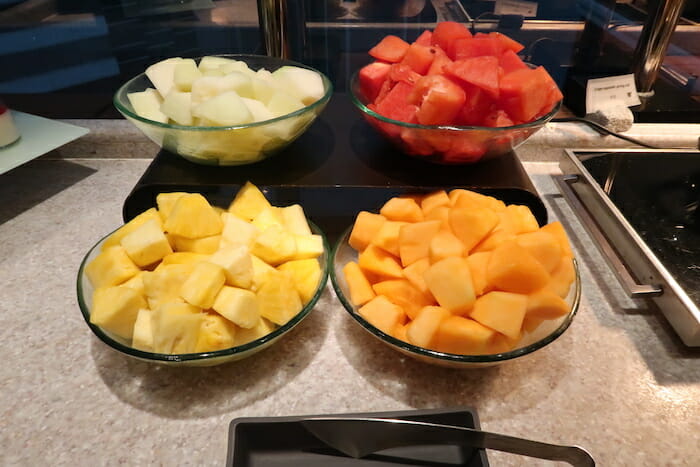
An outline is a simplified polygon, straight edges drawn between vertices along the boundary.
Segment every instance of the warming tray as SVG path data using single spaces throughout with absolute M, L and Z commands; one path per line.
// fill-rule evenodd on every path
M 683 341 L 688 346 L 700 346 L 700 200 L 700 152 L 688 151 L 619 149 L 621 150 L 567 150 L 565 159 L 561 166 L 564 175 L 557 178 L 560 189 L 589 232 L 626 292 L 633 298 L 652 298 Z

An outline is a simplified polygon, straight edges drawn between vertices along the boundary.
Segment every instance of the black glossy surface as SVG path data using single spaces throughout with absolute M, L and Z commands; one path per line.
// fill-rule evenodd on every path
M 306 133 L 280 154 L 255 164 L 231 167 L 217 167 L 198 165 L 163 151 L 153 161 L 125 201 L 123 213 L 125 222 L 155 203 L 155 196 L 161 191 L 190 191 L 203 193 L 214 203 L 225 207 L 242 184 L 248 180 L 260 187 L 274 204 L 302 203 L 307 214 L 326 234 L 331 243 L 352 222 L 358 211 L 377 209 L 392 196 L 411 191 L 425 192 L 437 189 L 468 188 L 496 196 L 509 204 L 528 205 L 541 225 L 547 222 L 547 211 L 514 152 L 499 158 L 468 166 L 437 165 L 401 154 L 364 122 L 346 94 L 336 94 L 331 99 L 325 111 Z
M 600 155 L 586 160 L 582 163 L 602 188 L 608 178 L 612 180 L 609 197 L 621 213 L 696 304 L 700 305 L 700 208 L 700 154 L 689 154 L 618 153 Z
M 399 448 L 382 451 L 360 459 L 350 458 L 327 446 L 306 430 L 301 424 L 304 417 L 235 418 L 230 425 L 227 467 L 320 466 L 380 466 L 393 465 L 416 466 L 442 466 L 485 467 L 489 465 L 485 451 L 455 446 L 420 446 Z M 395 418 L 460 426 L 474 428 L 479 428 L 478 418 L 474 410 L 467 408 L 428 410 L 333 415 L 341 417 L 346 416 L 389 418 Z

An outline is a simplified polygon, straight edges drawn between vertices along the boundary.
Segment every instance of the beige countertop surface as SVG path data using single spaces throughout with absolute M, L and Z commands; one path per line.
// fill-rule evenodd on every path
M 589 450 L 600 466 L 700 466 L 700 349 L 685 348 L 653 303 L 628 299 L 553 182 L 561 149 L 537 141 L 517 151 L 548 209 L 551 220 L 561 219 L 569 233 L 581 268 L 583 292 L 579 313 L 565 335 L 526 358 L 481 370 L 456 370 L 430 366 L 405 357 L 373 339 L 348 316 L 328 283 L 322 298 L 307 319 L 274 346 L 245 360 L 210 368 L 168 368 L 135 361 L 107 347 L 91 333 L 76 305 L 76 272 L 85 253 L 97 240 L 120 224 L 122 203 L 156 152 L 151 143 L 139 138 L 127 142 L 95 124 L 91 130 L 105 146 L 98 147 L 87 137 L 0 176 L 0 295 L 2 299 L 0 318 L 0 465 L 198 465 L 221 465 L 225 463 L 229 424 L 234 418 L 403 410 L 468 406 L 477 411 L 483 429 L 555 443 L 580 445 Z M 492 466 L 557 465 L 491 451 L 487 453 Z

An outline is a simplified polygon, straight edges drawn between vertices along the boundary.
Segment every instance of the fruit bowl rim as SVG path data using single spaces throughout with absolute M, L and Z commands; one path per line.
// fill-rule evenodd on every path
M 462 126 L 458 125 L 424 125 L 417 123 L 411 123 L 392 119 L 382 115 L 368 108 L 359 93 L 359 74 L 361 69 L 354 71 L 348 83 L 348 93 L 354 105 L 365 114 L 383 122 L 407 128 L 429 130 L 463 131 L 468 130 L 501 132 L 505 132 L 513 130 L 526 129 L 544 125 L 550 121 L 559 111 L 563 104 L 563 99 L 558 100 L 549 112 L 535 120 L 521 124 L 503 127 L 472 126 L 466 125 Z M 528 66 L 533 67 L 533 65 L 526 63 Z
M 100 327 L 90 322 L 90 312 L 91 306 L 85 301 L 93 297 L 86 297 L 87 292 L 83 288 L 83 280 L 92 287 L 85 275 L 85 268 L 92 253 L 98 251 L 102 245 L 118 228 L 101 238 L 96 244 L 91 247 L 81 262 L 77 278 L 77 292 L 78 304 L 85 322 L 95 335 L 105 344 L 120 352 L 142 360 L 164 363 L 199 362 L 222 357 L 232 357 L 263 346 L 267 343 L 285 334 L 302 321 L 313 309 L 323 293 L 329 274 L 329 261 L 330 247 L 326 236 L 321 229 L 307 218 L 312 233 L 321 235 L 323 242 L 324 252 L 318 259 L 321 270 L 321 276 L 315 293 L 299 312 L 286 323 L 278 327 L 266 335 L 245 344 L 215 351 L 178 354 L 167 354 L 145 351 L 134 348 L 122 343 Z
M 184 125 L 155 121 L 141 116 L 130 110 L 124 102 L 126 98 L 126 89 L 135 82 L 144 78 L 148 79 L 144 71 L 128 80 L 118 88 L 113 97 L 113 104 L 121 114 L 129 118 L 160 128 L 187 131 L 220 131 L 244 129 L 259 127 L 293 118 L 307 113 L 325 105 L 330 99 L 334 90 L 333 84 L 325 74 L 310 66 L 290 60 L 262 55 L 248 54 L 213 54 L 208 56 L 236 59 L 249 63 L 244 59 L 252 59 L 264 61 L 281 66 L 295 66 L 314 71 L 320 75 L 324 86 L 325 93 L 321 98 L 293 112 L 276 117 L 271 119 L 244 124 L 227 126 L 208 126 Z M 192 57 L 197 63 L 205 56 Z
M 564 316 L 560 325 L 550 333 L 538 340 L 524 346 L 505 352 L 494 354 L 471 355 L 446 353 L 414 345 L 396 338 L 384 332 L 377 328 L 360 315 L 357 309 L 349 300 L 339 282 L 336 272 L 338 266 L 337 255 L 341 248 L 347 248 L 352 249 L 347 242 L 352 229 L 351 225 L 337 241 L 333 248 L 329 262 L 331 283 L 338 298 L 351 317 L 372 335 L 391 347 L 409 353 L 414 356 L 423 358 L 427 357 L 442 362 L 485 365 L 496 364 L 523 356 L 534 352 L 551 343 L 559 337 L 568 329 L 579 309 L 581 297 L 581 283 L 580 272 L 577 260 L 572 258 L 575 273 L 574 282 L 574 289 L 569 294 L 566 299 L 570 306 L 570 311 Z

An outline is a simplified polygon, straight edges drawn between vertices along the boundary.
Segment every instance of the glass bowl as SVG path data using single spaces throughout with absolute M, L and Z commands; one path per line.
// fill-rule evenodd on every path
M 309 221 L 312 233 L 320 235 L 323 239 L 324 253 L 317 258 L 321 269 L 321 276 L 316 290 L 312 298 L 296 315 L 283 325 L 279 326 L 267 335 L 241 345 L 226 349 L 208 352 L 181 354 L 165 354 L 149 352 L 136 349 L 130 346 L 128 341 L 113 334 L 90 322 L 91 305 L 94 288 L 85 274 L 85 268 L 100 251 L 101 246 L 111 233 L 103 238 L 89 250 L 81 263 L 77 278 L 77 295 L 79 307 L 86 324 L 99 339 L 110 347 L 126 355 L 142 361 L 164 364 L 170 366 L 212 366 L 243 359 L 252 355 L 272 345 L 296 326 L 310 313 L 323 292 L 328 276 L 328 257 L 330 249 L 326 237 L 318 227 Z
M 554 341 L 567 330 L 578 310 L 581 292 L 580 279 L 578 265 L 574 259 L 575 278 L 566 300 L 570 307 L 569 313 L 557 319 L 544 321 L 536 330 L 525 335 L 513 350 L 497 354 L 467 355 L 445 353 L 413 345 L 385 333 L 371 324 L 359 314 L 357 307 L 352 304 L 347 283 L 344 276 L 343 269 L 344 265 L 350 261 L 357 261 L 358 254 L 348 243 L 351 227 L 345 233 L 336 244 L 332 253 L 332 267 L 330 272 L 332 284 L 337 296 L 351 317 L 364 329 L 389 347 L 417 360 L 427 363 L 447 367 L 465 369 L 492 366 L 523 357 L 538 350 Z
M 434 163 L 460 165 L 470 164 L 498 157 L 508 153 L 519 146 L 551 120 L 561 107 L 562 101 L 557 102 L 547 114 L 531 122 L 505 127 L 455 126 L 421 125 L 394 120 L 381 115 L 367 107 L 369 102 L 360 91 L 359 70 L 352 75 L 349 85 L 351 100 L 363 115 L 364 119 L 384 137 L 406 154 Z
M 188 126 L 154 121 L 137 115 L 127 97 L 129 93 L 142 91 L 153 86 L 145 73 L 141 73 L 121 86 L 114 96 L 113 102 L 118 111 L 150 139 L 162 148 L 195 163 L 206 165 L 242 165 L 257 162 L 278 153 L 303 134 L 323 110 L 330 98 L 333 91 L 333 85 L 324 74 L 308 66 L 288 60 L 265 56 L 240 54 L 216 56 L 245 62 L 251 70 L 258 70 L 264 68 L 271 72 L 283 66 L 295 66 L 316 71 L 322 78 L 325 93 L 321 99 L 294 112 L 268 120 L 233 126 Z M 200 57 L 194 60 L 199 63 Z

